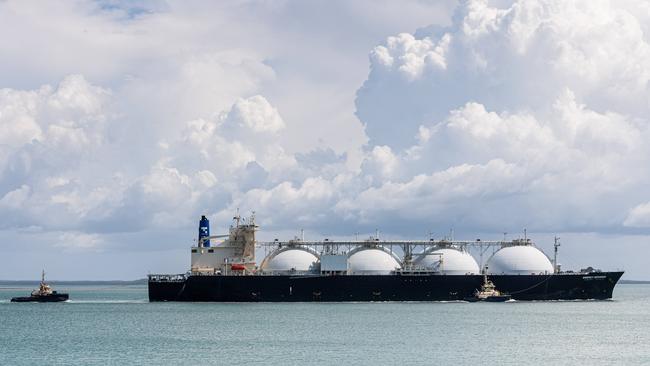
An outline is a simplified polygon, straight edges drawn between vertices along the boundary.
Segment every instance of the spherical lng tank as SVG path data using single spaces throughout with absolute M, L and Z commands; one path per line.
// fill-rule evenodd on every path
M 451 248 L 438 248 L 429 253 L 426 254 L 415 259 L 414 264 L 415 266 L 422 267 L 427 269 L 439 271 L 444 274 L 453 275 L 480 274 L 480 272 L 478 264 L 472 256 L 467 252 Z
M 547 256 L 538 249 L 533 246 L 527 245 L 517 246 L 504 247 L 496 252 L 488 261 L 487 265 L 489 274 L 500 274 L 521 275 L 553 273 L 553 266 Z
M 299 249 L 289 249 L 280 252 L 270 258 L 264 267 L 265 271 L 277 272 L 296 271 L 309 271 L 313 269 L 319 260 L 317 256 L 314 254 L 305 250 Z
M 360 274 L 389 274 L 396 269 L 400 267 L 398 260 L 394 256 L 387 252 L 376 248 L 366 248 L 353 252 L 348 259 L 349 268 L 350 272 Z

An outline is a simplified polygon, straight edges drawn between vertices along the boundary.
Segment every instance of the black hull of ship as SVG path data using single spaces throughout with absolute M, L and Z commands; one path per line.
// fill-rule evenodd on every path
M 414 275 L 395 275 L 344 275 L 338 276 L 302 275 L 298 276 L 284 275 L 270 275 L 232 276 L 214 275 L 188 276 L 181 280 L 150 279 L 148 284 L 149 300 L 153 302 L 158 301 L 233 302 L 310 302 L 314 301 L 331 302 L 356 301 L 457 301 L 473 296 L 476 289 L 480 288 L 483 283 L 483 275 L 440 275 L 422 274 Z M 595 299 L 602 300 L 612 298 L 613 289 L 624 272 L 598 272 L 594 273 L 566 273 L 554 275 L 494 275 L 488 276 L 499 291 L 510 295 L 514 300 L 562 300 Z
M 61 302 L 66 301 L 70 298 L 68 294 L 54 294 L 50 295 L 37 296 L 19 297 L 15 297 L 11 299 L 11 302 Z

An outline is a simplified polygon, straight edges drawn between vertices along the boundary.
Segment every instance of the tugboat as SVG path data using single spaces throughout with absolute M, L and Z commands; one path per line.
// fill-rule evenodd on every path
M 42 278 L 40 283 L 39 288 L 32 291 L 31 296 L 25 297 L 15 297 L 11 299 L 11 302 L 60 302 L 69 300 L 69 295 L 66 293 L 58 293 L 57 291 L 53 291 L 49 285 L 45 283 L 45 273 L 43 270 L 42 274 Z
M 511 299 L 511 295 L 502 293 L 496 289 L 495 285 L 488 279 L 487 274 L 484 274 L 484 282 L 481 289 L 476 289 L 474 296 L 467 297 L 463 300 L 470 302 L 503 302 L 507 301 Z

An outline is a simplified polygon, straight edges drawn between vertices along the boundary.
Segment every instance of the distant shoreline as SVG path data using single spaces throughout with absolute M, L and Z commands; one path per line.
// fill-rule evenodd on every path
M 94 280 L 56 281 L 58 280 L 46 281 L 53 285 L 147 285 L 147 279 L 138 279 L 136 280 Z M 38 285 L 40 281 L 28 280 L 0 280 L 0 286 L 32 285 Z

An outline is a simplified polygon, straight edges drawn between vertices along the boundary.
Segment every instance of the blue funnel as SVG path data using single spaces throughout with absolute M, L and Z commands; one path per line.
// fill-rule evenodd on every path
M 198 246 L 209 247 L 210 247 L 210 241 L 211 240 L 207 239 L 210 235 L 210 230 L 209 221 L 206 217 L 205 215 L 202 215 L 200 220 L 199 227 L 198 242 Z M 203 240 L 202 241 L 203 238 L 207 238 Z

